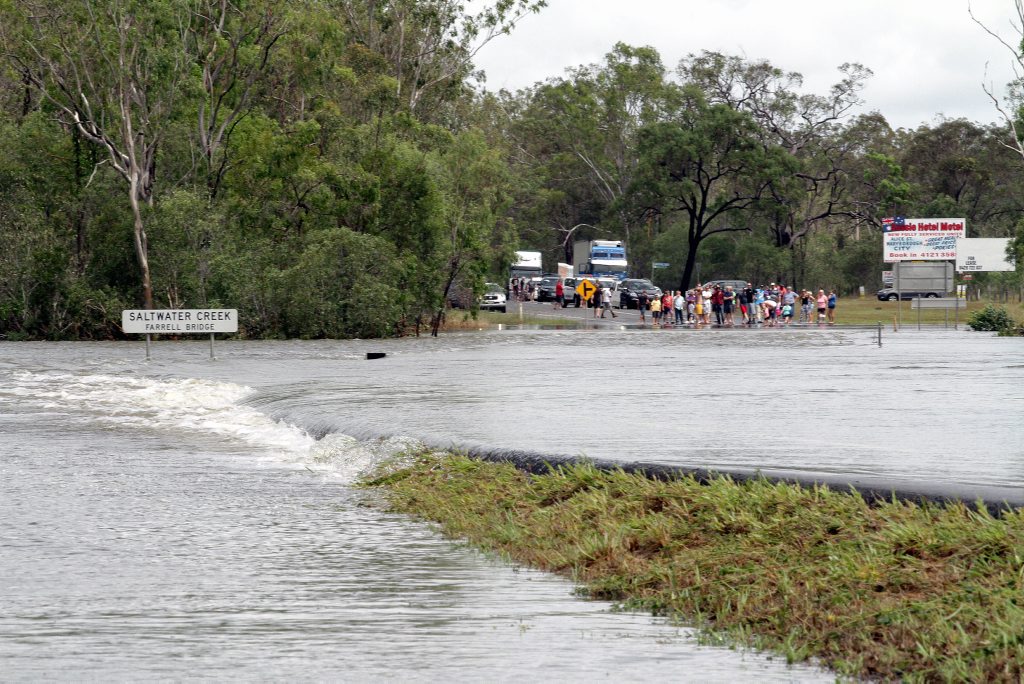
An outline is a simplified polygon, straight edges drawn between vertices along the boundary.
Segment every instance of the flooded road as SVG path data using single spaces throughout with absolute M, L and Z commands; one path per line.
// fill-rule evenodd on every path
M 215 362 L 204 342 L 157 343 L 147 364 L 142 343 L 93 344 L 6 343 L 0 347 L 0 578 L 0 658 L 6 680 L 181 678 L 408 680 L 535 678 L 580 681 L 606 677 L 784 681 L 832 680 L 826 673 L 753 654 L 700 644 L 691 632 L 643 615 L 614 613 L 608 604 L 575 598 L 568 581 L 505 565 L 438 536 L 429 526 L 374 509 L 351 484 L 363 471 L 418 439 L 573 455 L 715 467 L 745 466 L 1024 486 L 1024 341 L 960 332 L 889 335 L 880 350 L 865 331 L 705 331 L 684 333 L 603 329 L 578 331 L 496 331 L 418 340 L 218 343 Z M 367 351 L 386 351 L 385 359 L 366 361 Z

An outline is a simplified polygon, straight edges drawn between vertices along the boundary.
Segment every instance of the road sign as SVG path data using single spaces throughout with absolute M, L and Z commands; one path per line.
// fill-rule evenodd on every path
M 576 286 L 576 291 L 584 301 L 588 301 L 593 297 L 597 290 L 597 286 L 590 280 L 583 280 Z
M 122 310 L 122 328 L 125 333 L 152 334 L 183 334 L 233 333 L 238 331 L 238 317 L 236 309 L 167 309 L 163 310 Z
M 654 262 L 653 264 L 653 268 L 658 269 L 665 269 L 670 267 L 670 263 L 666 262 Z

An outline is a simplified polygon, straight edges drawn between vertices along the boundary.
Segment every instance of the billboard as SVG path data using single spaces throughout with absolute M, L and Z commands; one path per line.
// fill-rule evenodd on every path
M 962 273 L 1000 271 L 1013 271 L 1015 267 L 1014 263 L 1007 259 L 1006 252 L 1010 238 L 960 238 L 957 245 L 956 270 Z
M 966 236 L 966 218 L 915 218 L 893 217 L 883 219 L 883 260 L 887 263 L 907 261 L 950 260 L 955 259 L 957 254 L 957 240 Z

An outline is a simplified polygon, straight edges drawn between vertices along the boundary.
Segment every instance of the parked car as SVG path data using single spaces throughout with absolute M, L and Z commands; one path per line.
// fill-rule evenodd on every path
M 499 285 L 495 283 L 485 283 L 485 292 L 481 297 L 479 301 L 479 308 L 482 310 L 495 310 L 504 313 L 507 311 L 507 298 L 504 289 Z
M 662 290 L 656 286 L 648 279 L 626 279 L 620 283 L 618 287 L 619 297 L 619 308 L 627 309 L 638 308 L 638 303 L 641 292 L 646 293 L 649 299 L 662 296 Z
M 898 293 L 895 288 L 884 288 L 877 291 L 877 298 L 881 301 L 895 301 L 898 297 L 904 300 L 908 300 L 915 299 L 919 297 L 928 298 L 939 298 L 945 294 L 934 290 L 903 290 Z
M 556 276 L 546 276 L 539 283 L 536 295 L 536 301 L 542 302 L 549 301 L 553 301 L 555 297 L 556 286 L 560 278 Z
M 607 286 L 614 292 L 618 284 L 616 279 L 608 277 L 596 277 L 592 275 L 583 275 L 585 276 L 569 277 L 565 278 L 564 283 L 564 298 L 565 306 L 573 305 L 576 307 L 580 307 L 582 303 L 581 299 L 576 289 L 581 281 L 588 280 L 600 287 Z M 588 309 L 593 303 L 593 298 L 587 302 Z
M 717 285 L 724 290 L 728 287 L 732 287 L 735 292 L 739 292 L 747 287 L 747 281 L 732 279 L 720 279 L 718 280 L 713 280 L 708 283 L 713 286 Z

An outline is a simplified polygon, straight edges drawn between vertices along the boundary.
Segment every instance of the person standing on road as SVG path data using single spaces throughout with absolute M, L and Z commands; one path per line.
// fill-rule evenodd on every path
M 660 297 L 654 296 L 651 301 L 650 305 L 652 314 L 652 324 L 656 326 L 660 324 L 661 317 L 662 301 Z
M 829 325 L 835 325 L 835 311 L 837 300 L 837 296 L 834 290 L 830 290 L 827 299 L 827 320 Z
M 724 315 L 724 294 L 720 286 L 716 285 L 715 284 L 711 297 L 712 310 L 715 315 L 716 324 L 719 326 L 723 325 L 725 320 Z
M 724 324 L 730 327 L 734 325 L 733 313 L 735 305 L 736 297 L 731 286 L 726 286 L 726 287 L 723 293 L 723 304 Z
M 796 292 L 791 288 L 785 290 L 782 302 L 783 305 L 789 305 L 791 314 L 788 322 L 792 323 L 792 315 L 795 309 L 797 297 Z
M 748 282 L 743 290 L 747 303 L 747 314 L 745 322 L 749 325 L 756 324 L 758 319 L 757 310 L 757 299 L 756 292 L 752 285 L 752 283 Z
M 828 299 L 823 289 L 820 288 L 816 299 L 817 311 L 818 316 L 817 317 L 818 323 L 821 324 L 826 321 L 826 314 Z
M 811 324 L 812 294 L 809 290 L 805 289 L 801 291 L 800 300 L 800 314 L 799 323 L 804 324 Z
M 616 318 L 617 316 L 612 307 L 612 296 L 610 288 L 605 284 L 599 291 L 603 304 L 603 308 L 600 317 L 604 318 L 606 312 L 611 314 L 612 318 Z
M 640 316 L 641 325 L 646 323 L 646 312 L 649 302 L 649 298 L 645 291 L 641 290 L 638 294 L 637 301 L 637 306 Z
M 673 299 L 673 305 L 675 317 L 675 323 L 678 325 L 682 325 L 684 321 L 684 317 L 683 314 L 686 303 L 682 292 L 677 290 Z
M 561 278 L 559 278 L 556 283 L 555 290 L 555 295 L 553 307 L 555 309 L 564 308 L 564 286 Z
M 661 299 L 662 305 L 662 318 L 663 324 L 672 324 L 673 320 L 673 301 L 672 291 L 666 290 Z
M 602 296 L 603 292 L 601 286 L 595 283 L 596 289 L 594 293 L 592 298 L 593 312 L 593 317 L 598 317 L 598 312 L 602 307 Z M 603 318 L 603 312 L 602 315 Z

